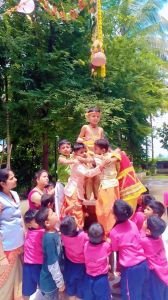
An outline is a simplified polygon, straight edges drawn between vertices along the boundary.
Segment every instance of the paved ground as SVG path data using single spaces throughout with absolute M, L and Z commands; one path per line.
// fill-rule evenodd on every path
M 168 178 L 161 179 L 152 177 L 151 177 L 144 179 L 144 183 L 149 189 L 151 194 L 158 200 L 162 202 L 163 202 L 163 193 L 166 191 L 168 191 Z M 43 300 L 43 297 L 38 291 L 37 294 L 32 296 L 30 299 L 31 300 Z M 24 201 L 22 201 L 22 208 L 23 214 L 28 208 L 28 204 L 26 200 Z M 113 292 L 115 292 L 113 296 L 113 300 L 119 300 L 121 299 L 118 293 L 119 293 L 119 290 L 117 289 Z M 63 294 L 60 298 L 60 300 L 67 300 L 67 297 L 64 295 Z M 168 220 L 168 219 L 166 215 L 165 214 L 164 218 L 167 222 Z

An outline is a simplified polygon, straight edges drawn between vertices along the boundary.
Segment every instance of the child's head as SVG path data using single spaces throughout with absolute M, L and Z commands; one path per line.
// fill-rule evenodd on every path
M 89 240 L 91 243 L 95 244 L 99 244 L 103 242 L 105 234 L 104 229 L 101 224 L 97 223 L 93 223 L 89 228 L 88 232 Z
M 91 107 L 93 108 L 89 108 L 86 114 L 86 118 L 89 123 L 94 126 L 98 125 L 99 122 L 101 117 L 101 113 L 100 109 L 96 107 Z
M 95 141 L 94 146 L 94 153 L 100 155 L 108 152 L 109 148 L 109 144 L 108 140 L 104 139 L 99 139 Z
M 141 205 L 143 212 L 144 210 L 148 204 L 152 201 L 156 201 L 156 200 L 152 195 L 143 193 L 141 196 Z
M 85 145 L 82 143 L 75 143 L 73 146 L 73 151 L 75 156 L 85 157 L 84 158 L 86 157 L 86 153 L 87 151 Z
M 45 207 L 53 209 L 54 207 L 54 195 L 44 194 L 41 196 L 41 207 Z
M 147 218 L 153 215 L 155 215 L 159 217 L 161 217 L 165 212 L 165 208 L 163 204 L 161 202 L 157 201 L 156 201 L 152 199 L 153 200 L 149 201 L 144 210 L 144 213 Z
M 75 221 L 75 218 L 71 216 L 66 216 L 61 222 L 60 226 L 60 230 L 63 235 L 72 237 L 76 235 L 77 233 L 77 225 Z
M 27 211 L 26 212 L 24 216 L 24 221 L 27 227 L 27 228 L 32 229 L 38 229 L 39 227 L 39 226 L 35 219 L 36 215 L 38 211 L 34 209 L 30 209 Z
M 41 227 L 46 229 L 46 231 L 55 230 L 55 228 L 58 222 L 58 218 L 56 214 L 51 208 L 43 207 L 37 212 L 37 213 L 35 218 L 37 223 L 41 226 Z
M 71 152 L 71 144 L 68 140 L 64 139 L 60 141 L 59 141 L 58 145 L 58 149 L 59 153 L 65 156 L 69 156 Z
M 158 238 L 165 230 L 166 228 L 166 224 L 164 220 L 159 217 L 155 215 L 151 216 L 146 220 L 146 235 L 150 236 L 154 238 Z
M 129 205 L 124 201 L 119 199 L 120 200 L 116 200 L 113 207 L 113 212 L 116 218 L 116 221 L 122 223 L 120 222 L 124 222 L 126 221 L 130 218 L 133 213 L 132 207 Z

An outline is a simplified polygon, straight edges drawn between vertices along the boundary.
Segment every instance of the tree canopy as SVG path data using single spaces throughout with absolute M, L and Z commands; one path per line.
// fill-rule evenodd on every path
M 167 67 L 167 62 L 163 62 L 157 55 L 156 51 L 152 49 L 144 34 L 137 33 L 140 27 L 136 21 L 137 25 L 135 29 L 135 17 L 130 14 L 130 10 L 126 10 L 124 5 L 128 5 L 132 1 L 123 1 L 122 8 L 119 1 L 104 1 L 104 20 L 103 25 L 105 50 L 107 58 L 107 75 L 105 79 L 91 77 L 90 62 L 91 33 L 90 24 L 90 16 L 86 9 L 75 22 L 64 22 L 49 15 L 37 5 L 35 13 L 31 17 L 31 21 L 22 14 L 15 13 L 10 16 L 4 15 L 0 20 L 0 117 L 1 121 L 0 132 L 0 139 L 5 139 L 7 135 L 7 114 L 9 118 L 10 139 L 13 146 L 12 151 L 12 167 L 16 170 L 21 184 L 29 185 L 34 171 L 42 166 L 53 172 L 54 154 L 56 137 L 69 139 L 72 143 L 76 140 L 81 126 L 85 123 L 84 113 L 87 108 L 95 105 L 100 107 L 102 111 L 102 125 L 112 145 L 119 145 L 133 155 L 135 162 L 140 162 L 144 156 L 143 146 L 146 137 L 150 132 L 151 128 L 148 122 L 148 116 L 155 113 L 167 99 L 163 81 L 164 75 L 161 71 L 162 67 Z M 132 3 L 131 9 L 138 13 Z M 69 6 L 71 1 L 63 3 Z M 145 1 L 157 4 L 157 1 Z M 144 26 L 141 22 L 143 33 Z M 15 1 L 9 1 L 11 5 Z M 153 23 L 157 21 L 153 17 Z M 120 35 L 117 29 L 120 28 Z

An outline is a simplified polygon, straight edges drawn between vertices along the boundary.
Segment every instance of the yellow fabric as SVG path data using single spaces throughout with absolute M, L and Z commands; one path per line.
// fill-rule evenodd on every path
M 82 229 L 84 225 L 84 216 L 82 204 L 82 201 L 79 200 L 77 196 L 77 195 L 76 191 L 71 197 L 65 196 L 65 200 L 63 204 L 63 206 L 61 210 L 61 218 L 62 218 L 67 215 L 73 216 L 75 218 L 78 228 L 80 228 Z
M 104 189 L 100 188 L 98 192 L 98 198 L 96 202 L 96 213 L 98 221 L 103 227 L 105 231 L 105 234 L 108 234 L 114 225 L 116 221 L 114 214 L 113 215 L 112 210 L 115 200 L 117 200 L 119 197 L 119 191 L 118 187 L 114 187 L 112 188 Z
M 128 175 L 129 172 L 135 172 L 133 166 L 131 166 L 127 168 L 120 172 L 118 176 L 118 179 L 120 179 Z

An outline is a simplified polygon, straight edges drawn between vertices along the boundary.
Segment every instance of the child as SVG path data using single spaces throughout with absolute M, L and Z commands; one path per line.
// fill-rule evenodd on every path
M 161 218 L 164 213 L 165 213 L 165 209 L 164 205 L 160 202 L 159 201 L 151 200 L 146 206 L 144 210 L 144 214 L 146 218 L 151 217 L 149 216 L 155 215 Z
M 81 142 L 85 144 L 89 151 L 93 152 L 94 147 L 94 143 L 96 140 L 104 137 L 104 133 L 103 128 L 99 127 L 98 125 L 100 121 L 101 115 L 100 109 L 95 107 L 89 108 L 86 114 L 86 118 L 89 123 L 89 125 L 83 125 L 83 126 L 77 140 L 77 142 Z
M 145 186 L 141 183 L 136 174 L 133 166 L 132 163 L 126 153 L 119 148 L 118 147 L 115 151 L 120 154 L 121 158 L 119 166 L 119 172 L 118 176 L 120 193 L 120 197 L 130 205 L 133 209 L 134 212 L 138 204 L 137 203 L 138 199 L 141 194 L 146 191 L 146 190 Z
M 154 197 L 149 194 L 146 194 L 142 196 L 141 202 L 141 206 L 139 208 L 138 206 L 138 211 L 137 211 L 131 216 L 131 220 L 136 224 L 139 230 L 140 232 L 143 226 L 143 224 L 146 218 L 144 212 L 144 210 L 148 204 L 152 201 L 156 201 Z
M 54 209 L 54 195 L 44 194 L 43 194 L 41 198 L 41 207 L 47 207 L 52 209 L 53 211 Z
M 93 169 L 89 169 L 84 163 L 78 162 L 72 165 L 71 174 L 68 182 L 64 190 L 65 197 L 65 201 L 62 208 L 62 212 L 61 214 L 63 218 L 65 215 L 69 215 L 74 216 L 76 223 L 79 228 L 83 228 L 84 224 L 84 217 L 82 205 L 83 200 L 85 200 L 84 193 L 85 195 L 84 188 L 84 183 L 85 177 L 92 177 L 96 175 L 100 174 L 104 167 L 108 162 L 109 161 L 104 161 L 97 167 Z M 77 156 L 84 158 L 86 154 L 86 149 L 84 144 L 82 143 L 76 143 L 73 148 L 74 156 L 74 158 L 79 157 Z
M 85 277 L 85 270 L 84 249 L 84 245 L 88 238 L 87 234 L 83 231 L 78 230 L 76 223 L 74 218 L 70 216 L 66 216 L 62 221 L 60 225 L 60 230 L 62 234 L 62 239 L 65 250 L 66 260 L 64 274 L 64 276 L 66 284 L 66 291 L 69 297 L 69 299 L 73 300 L 74 299 L 83 298 L 83 284 Z
M 88 125 L 83 125 L 83 126 L 76 142 L 80 142 L 84 143 L 87 148 L 88 154 L 92 156 L 95 154 L 93 153 L 94 147 L 94 142 L 98 139 L 100 139 L 104 137 L 104 133 L 103 128 L 99 127 L 98 125 L 100 121 L 101 115 L 100 109 L 96 107 L 91 107 L 93 108 L 89 108 L 86 114 L 86 118 L 89 123 Z M 93 196 L 95 200 L 96 198 L 97 200 L 97 193 L 99 186 L 99 178 L 100 177 L 96 176 L 92 178 L 87 178 L 85 183 L 86 197 L 89 201 Z
M 95 223 L 90 226 L 88 231 L 89 241 L 86 242 L 84 248 L 84 255 L 85 259 L 86 271 L 87 275 L 86 276 L 85 285 L 84 300 L 97 300 L 101 299 L 106 300 L 111 300 L 111 292 L 108 279 L 109 263 L 109 256 L 111 252 L 111 247 L 109 243 L 104 241 L 104 230 L 100 223 Z
M 146 291 L 145 289 L 148 276 L 148 269 L 145 255 L 141 245 L 140 236 L 137 226 L 129 219 L 133 212 L 132 207 L 122 200 L 116 200 L 113 207 L 113 212 L 116 218 L 116 224 L 110 233 L 112 251 L 118 251 L 119 255 L 119 262 L 121 266 L 121 290 L 122 300 L 146 300 L 145 295 Z
M 98 198 L 96 202 L 96 212 L 97 218 L 99 222 L 104 227 L 105 233 L 106 234 L 108 234 L 111 229 L 114 225 L 115 224 L 115 220 L 114 216 L 111 211 L 112 208 L 115 201 L 115 200 L 119 198 L 119 189 L 118 184 L 116 164 L 120 159 L 120 155 L 119 155 L 115 152 L 109 152 L 109 144 L 107 140 L 105 139 L 100 139 L 96 141 L 95 140 L 94 148 L 94 152 L 96 155 L 94 159 L 95 159 L 96 165 L 98 165 L 105 159 L 110 159 L 111 163 L 105 166 L 104 170 L 103 171 L 99 177 L 100 177 L 100 187 L 98 193 Z
M 39 225 L 45 229 L 45 233 L 43 239 L 43 247 L 44 259 L 41 271 L 40 278 L 40 289 L 43 295 L 44 295 L 44 299 L 53 300 L 58 300 L 58 291 L 63 292 L 65 288 L 62 274 L 60 270 L 59 262 L 60 254 L 60 239 L 56 229 L 55 230 L 58 220 L 58 218 L 55 212 L 53 212 L 51 208 L 42 207 L 36 215 L 36 221 Z
M 148 286 L 149 288 L 149 299 L 154 300 L 164 300 L 168 299 L 168 263 L 165 252 L 163 242 L 160 236 L 164 231 L 166 227 L 166 223 L 156 215 L 153 215 L 148 218 L 146 222 L 146 236 L 141 238 L 141 243 L 150 269 Z
M 35 217 L 37 213 L 37 210 L 34 210 L 30 209 L 25 213 L 24 217 L 24 221 L 28 229 L 25 236 L 24 251 L 23 277 L 22 284 L 22 291 L 24 299 L 29 299 L 29 298 L 32 294 L 36 292 L 37 286 L 39 285 L 40 275 L 42 265 L 43 261 L 42 242 L 42 241 L 44 234 L 44 229 L 41 229 L 35 220 Z

